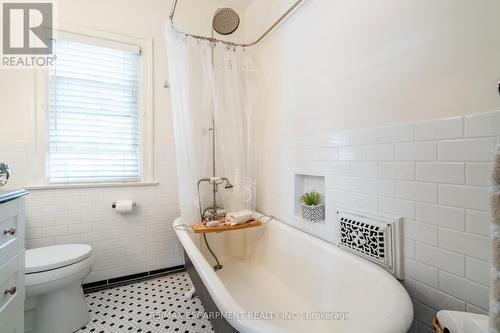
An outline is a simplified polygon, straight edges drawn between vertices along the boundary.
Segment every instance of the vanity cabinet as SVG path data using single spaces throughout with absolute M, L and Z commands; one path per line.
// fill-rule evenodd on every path
M 25 199 L 26 191 L 13 191 L 9 192 L 0 192 L 0 332 L 5 333 L 24 333 L 24 311 L 25 289 Z

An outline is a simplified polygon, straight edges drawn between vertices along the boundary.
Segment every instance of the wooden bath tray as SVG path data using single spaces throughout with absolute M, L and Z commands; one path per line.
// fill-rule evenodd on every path
M 436 333 L 442 333 L 444 332 L 437 318 L 437 316 L 434 316 L 432 322 L 432 326 L 433 328 Z
M 218 233 L 228 231 L 244 229 L 261 226 L 262 222 L 256 219 L 253 219 L 246 223 L 234 226 L 228 225 L 224 225 L 225 221 L 223 220 L 220 221 L 220 225 L 215 227 L 207 227 L 205 222 L 203 222 L 192 225 L 192 229 L 194 233 Z

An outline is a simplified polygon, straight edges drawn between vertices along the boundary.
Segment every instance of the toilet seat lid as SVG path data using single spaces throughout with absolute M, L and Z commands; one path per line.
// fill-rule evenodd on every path
M 27 250 L 25 254 L 26 259 L 25 266 L 25 271 L 27 274 L 41 272 L 55 269 L 70 265 L 81 261 L 89 257 L 92 253 L 92 248 L 90 245 L 80 244 L 70 244 L 66 245 L 60 245 L 44 247 Z

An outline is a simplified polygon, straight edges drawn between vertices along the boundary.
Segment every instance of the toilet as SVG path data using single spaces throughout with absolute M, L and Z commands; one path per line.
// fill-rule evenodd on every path
M 82 288 L 82 281 L 90 272 L 95 260 L 91 246 L 83 244 L 71 244 L 67 245 L 58 245 L 26 250 L 25 279 L 26 284 L 25 317 L 25 332 L 42 333 L 70 333 L 79 329 L 88 323 L 89 315 Z

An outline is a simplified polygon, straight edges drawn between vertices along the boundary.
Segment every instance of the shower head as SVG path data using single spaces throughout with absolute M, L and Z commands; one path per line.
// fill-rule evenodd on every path
M 236 11 L 230 8 L 219 8 L 216 12 L 213 18 L 213 23 L 212 21 L 213 28 L 216 32 L 222 35 L 227 35 L 231 34 L 236 31 L 239 26 L 240 22 L 239 16 Z

